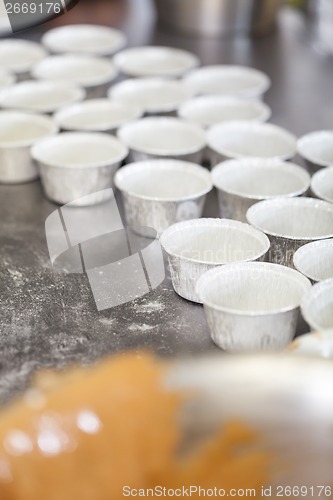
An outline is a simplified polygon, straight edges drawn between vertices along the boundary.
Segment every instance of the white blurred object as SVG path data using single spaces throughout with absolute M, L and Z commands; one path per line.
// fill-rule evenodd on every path
M 12 73 L 0 67 L 0 90 L 2 90 L 11 86 L 16 82 L 16 76 Z
M 175 365 L 168 379 L 169 385 L 200 396 L 185 407 L 183 421 L 192 445 L 197 445 L 198 440 L 214 429 L 220 429 L 221 423 L 235 420 L 245 422 L 260 430 L 262 440 L 278 459 L 279 464 L 272 479 L 272 489 L 278 485 L 309 485 L 304 490 L 304 499 L 318 498 L 317 491 L 310 486 L 331 484 L 332 470 L 332 459 L 333 369 L 331 361 L 301 356 L 274 355 L 228 356 L 180 361 Z M 331 496 L 331 490 L 327 489 L 327 496 Z
M 99 26 L 91 24 L 78 24 L 74 25 L 67 25 L 58 27 L 47 31 L 42 38 L 42 43 L 50 52 L 57 53 L 75 53 L 102 56 L 109 56 L 124 48 L 127 42 L 125 37 L 121 31 L 104 26 Z
M 332 359 L 333 357 L 333 330 L 323 331 L 324 332 L 305 334 L 307 335 L 302 335 L 294 340 L 288 347 L 288 351 L 292 352 L 299 355 L 311 355 L 323 358 Z
M 327 52 L 333 54 L 333 0 L 313 0 L 313 6 L 316 11 L 317 17 L 317 32 L 320 44 L 323 49 Z

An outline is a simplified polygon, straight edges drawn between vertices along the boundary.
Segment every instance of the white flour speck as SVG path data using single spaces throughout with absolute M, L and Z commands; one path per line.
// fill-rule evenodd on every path
M 142 304 L 138 303 L 134 305 L 134 308 L 137 313 L 148 314 L 152 314 L 164 311 L 166 307 L 164 303 L 157 301 L 156 302 L 152 301 L 147 303 Z
M 155 329 L 153 328 L 155 327 L 150 325 L 144 324 L 140 325 L 138 324 L 131 324 L 129 328 L 130 331 L 134 332 L 138 331 L 139 332 L 144 332 Z

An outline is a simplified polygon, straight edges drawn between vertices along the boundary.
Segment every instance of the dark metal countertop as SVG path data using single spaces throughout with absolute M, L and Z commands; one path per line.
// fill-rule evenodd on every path
M 23 185 L 0 187 L 0 402 L 5 402 L 24 386 L 32 373 L 38 368 L 61 367 L 75 363 L 88 363 L 111 353 L 127 349 L 147 348 L 166 356 L 201 353 L 216 349 L 211 342 L 202 307 L 183 300 L 174 293 L 169 276 L 157 289 L 144 297 L 131 303 L 98 313 L 85 275 L 64 274 L 53 269 L 49 260 L 44 228 L 45 220 L 57 207 L 44 198 L 40 184 L 36 181 Z M 248 64 L 267 72 L 274 82 L 266 100 L 273 110 L 272 122 L 281 125 L 298 135 L 320 128 L 333 128 L 333 61 L 319 52 L 313 43 L 311 33 L 301 15 L 286 10 L 281 17 L 279 29 L 271 36 L 250 41 L 245 39 L 231 40 L 201 40 L 169 33 L 163 29 L 145 25 L 146 19 L 142 10 L 139 15 L 133 13 L 125 27 L 132 45 L 149 43 L 175 46 L 193 51 L 200 56 L 203 64 L 222 63 Z M 218 216 L 214 194 L 207 203 L 206 216 Z M 38 31 L 26 33 L 27 37 L 38 38 Z

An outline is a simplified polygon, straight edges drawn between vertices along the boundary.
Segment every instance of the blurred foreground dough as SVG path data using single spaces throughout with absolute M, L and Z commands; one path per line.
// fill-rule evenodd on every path
M 123 487 L 140 488 L 152 488 L 157 485 L 173 488 L 194 485 L 204 488 L 259 488 L 267 482 L 270 460 L 267 454 L 259 450 L 257 436 L 240 423 L 232 423 L 211 440 L 185 456 L 180 453 L 183 437 L 183 432 L 179 423 L 182 407 L 188 395 L 168 391 L 163 385 L 163 378 L 167 367 L 148 354 L 137 355 L 129 354 L 114 357 L 93 368 L 76 370 L 64 375 L 41 374 L 35 388 L 28 391 L 21 400 L 0 413 L 0 500 L 114 500 L 123 499 Z

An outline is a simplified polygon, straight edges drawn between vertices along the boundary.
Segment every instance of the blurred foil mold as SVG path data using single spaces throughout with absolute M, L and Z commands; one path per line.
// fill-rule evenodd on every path
M 102 193 L 109 200 L 98 205 L 78 207 L 70 203 L 53 212 L 47 219 L 45 223 L 46 236 L 50 259 L 55 270 L 67 273 L 86 273 L 97 308 L 101 311 L 126 303 L 143 296 L 159 286 L 165 279 L 165 269 L 162 250 L 155 230 L 151 228 L 124 227 L 112 188 Z M 96 196 L 96 192 L 82 200 L 86 206 L 90 196 Z M 144 233 L 151 238 L 140 236 Z
M 333 55 L 333 0 L 312 0 L 312 3 L 310 3 L 311 12 L 314 16 L 316 23 L 316 33 L 318 41 L 318 47 L 323 51 L 328 54 Z
M 154 0 L 155 5 L 158 18 L 162 23 L 184 34 L 197 35 L 205 37 L 227 37 L 247 34 L 261 35 L 265 35 L 273 30 L 279 9 L 282 4 L 281 0 L 167 0 Z
M 19 1 L 15 0 L 2 0 L 6 10 L 12 33 L 16 33 L 45 23 L 63 15 L 77 4 L 79 0 L 39 0 L 38 2 L 33 0 L 23 0 Z

